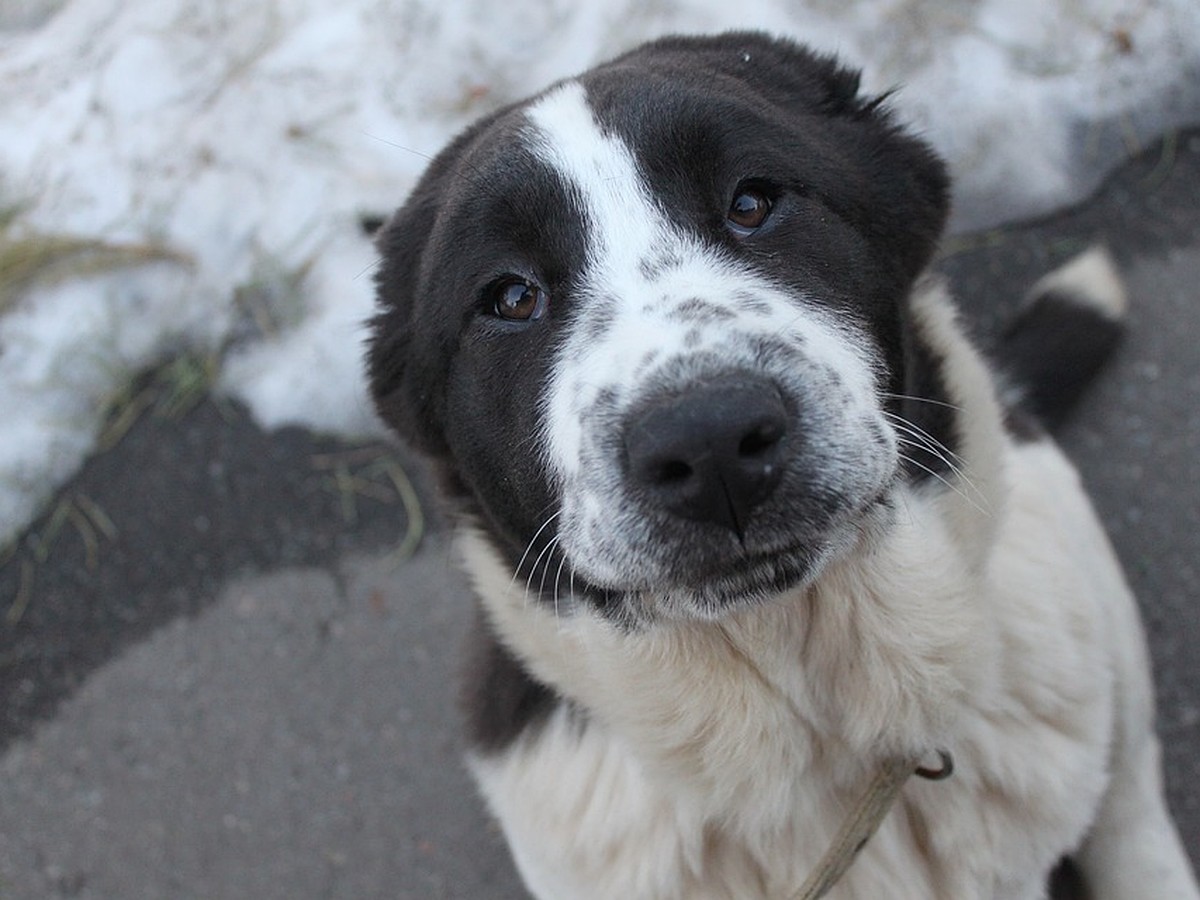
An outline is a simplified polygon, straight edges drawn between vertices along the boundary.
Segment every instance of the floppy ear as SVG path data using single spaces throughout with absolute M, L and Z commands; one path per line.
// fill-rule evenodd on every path
M 951 182 L 944 162 L 929 145 L 895 123 L 891 111 L 884 105 L 887 95 L 871 100 L 863 109 L 850 116 L 850 127 L 860 128 L 859 163 L 870 195 L 862 227 L 870 234 L 879 236 L 876 245 L 885 251 L 898 277 L 910 285 L 928 266 L 939 243 L 950 208 Z
M 945 164 L 929 145 L 896 123 L 888 102 L 894 90 L 881 95 L 864 95 L 860 89 L 860 71 L 841 64 L 835 56 L 815 52 L 796 43 L 759 34 L 729 35 L 741 44 L 741 77 L 770 102 L 805 118 L 815 113 L 824 118 L 824 126 L 839 134 L 837 146 L 865 198 L 856 208 L 859 228 L 890 260 L 895 275 L 909 284 L 929 265 L 949 212 L 950 183 Z
M 420 342 L 414 341 L 421 295 L 431 289 L 430 281 L 438 273 L 426 270 L 441 205 L 454 188 L 459 176 L 455 167 L 474 138 L 494 116 L 489 116 L 464 131 L 434 158 L 405 203 L 380 230 L 375 241 L 381 260 L 375 275 L 377 313 L 370 321 L 366 362 L 370 390 L 376 409 L 386 424 L 420 450 L 435 454 L 445 449 L 437 361 L 446 339 L 440 335 L 428 335 Z
M 369 323 L 367 370 L 370 391 L 378 412 L 387 425 L 420 449 L 433 450 L 439 442 L 434 437 L 437 431 L 424 408 L 430 398 L 413 394 L 409 378 L 415 367 L 412 359 L 414 311 L 419 270 L 429 236 L 429 229 L 417 227 L 417 223 L 429 221 L 436 213 L 436 192 L 427 188 L 424 180 L 406 203 L 379 232 L 375 242 L 382 259 L 375 278 L 378 311 Z
M 745 76 L 761 85 L 760 90 L 784 108 L 815 99 L 817 112 L 825 117 L 826 126 L 840 133 L 840 145 L 866 196 L 860 205 L 858 226 L 889 259 L 896 276 L 911 284 L 930 262 L 945 224 L 950 204 L 950 180 L 944 162 L 929 145 L 896 123 L 888 102 L 894 90 L 881 95 L 863 95 L 860 89 L 860 71 L 844 66 L 832 55 L 816 53 L 790 41 L 759 38 L 757 51 L 763 64 Z

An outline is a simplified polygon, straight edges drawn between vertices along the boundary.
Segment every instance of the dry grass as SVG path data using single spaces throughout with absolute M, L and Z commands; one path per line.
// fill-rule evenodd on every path
M 119 243 L 68 234 L 52 234 L 19 228 L 17 221 L 22 210 L 20 205 L 0 206 L 0 315 L 12 308 L 23 293 L 35 285 L 45 285 L 155 263 L 192 266 L 191 258 L 160 243 Z
M 108 515 L 96 502 L 80 491 L 60 496 L 38 531 L 30 533 L 23 543 L 27 551 L 21 555 L 18 564 L 17 588 L 3 616 L 3 623 L 10 628 L 18 626 L 33 600 L 36 571 L 49 560 L 55 548 L 68 533 L 76 534 L 84 549 L 84 561 L 87 571 L 94 572 L 100 567 L 103 547 L 116 541 L 119 533 Z M 17 554 L 18 544 L 13 542 L 0 557 L 0 567 L 12 563 Z
M 238 339 L 255 340 L 283 333 L 304 318 L 303 284 L 313 266 L 312 258 L 291 269 L 264 258 L 248 283 L 237 289 L 234 299 L 243 314 L 243 331 L 215 349 L 178 353 L 143 373 L 129 373 L 101 404 L 97 453 L 112 451 L 146 413 L 176 419 L 183 417 L 211 396 L 225 354 Z M 119 243 L 67 234 L 47 234 L 21 225 L 23 205 L 0 203 L 0 316 L 10 312 L 30 289 L 152 264 L 194 266 L 192 258 L 160 242 Z M 55 498 L 39 528 L 0 546 L 0 567 L 17 566 L 17 586 L 6 607 L 0 606 L 0 625 L 12 628 L 21 622 L 34 599 L 37 572 L 70 534 L 82 544 L 86 569 L 93 572 L 102 564 L 104 547 L 116 541 L 117 529 L 105 511 L 83 493 L 67 491 Z M 402 505 L 409 526 L 394 556 L 405 559 L 417 550 L 425 531 L 425 516 L 413 485 L 399 462 L 384 449 L 368 448 L 315 457 L 313 463 L 325 486 L 337 495 L 347 525 L 355 524 L 359 497 Z
M 274 257 L 264 254 L 258 259 L 248 282 L 235 288 L 234 301 L 242 317 L 241 328 L 236 330 L 231 339 L 233 343 L 276 336 L 300 324 L 307 310 L 304 301 L 304 283 L 317 259 L 313 255 L 292 267 L 288 267 Z
M 221 355 L 217 352 L 207 353 L 184 353 L 170 358 L 148 374 L 128 379 L 102 402 L 100 419 L 102 423 L 97 441 L 98 451 L 103 452 L 114 449 L 146 411 L 170 419 L 180 419 L 209 396 L 219 373 Z
M 357 504 L 359 498 L 368 498 L 385 503 L 401 503 L 407 523 L 406 533 L 392 554 L 396 560 L 409 558 L 419 548 L 426 530 L 425 515 L 418 495 L 407 473 L 397 459 L 390 452 L 378 447 L 367 447 L 334 453 L 320 454 L 312 458 L 312 467 L 323 474 L 323 486 L 338 497 L 344 522 L 350 526 L 357 522 Z

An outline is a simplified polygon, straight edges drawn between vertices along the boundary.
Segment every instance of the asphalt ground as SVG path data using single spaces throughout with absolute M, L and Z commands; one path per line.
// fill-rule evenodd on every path
M 141 414 L 112 422 L 113 446 L 96 455 L 0 560 L 0 898 L 522 898 L 501 841 L 464 774 L 454 706 L 456 657 L 472 604 L 448 552 L 447 530 L 418 461 L 394 445 L 329 438 L 293 428 L 266 434 L 234 403 L 203 395 L 181 405 L 173 394 L 169 367 L 146 375 L 134 388 Z M 1170 134 L 1117 170 L 1090 201 L 1045 219 L 952 239 L 941 262 L 985 346 L 1038 275 L 1098 239 L 1110 245 L 1128 279 L 1132 300 L 1132 334 L 1060 437 L 1082 471 L 1142 603 L 1157 675 L 1170 800 L 1193 859 L 1200 863 L 1200 139 L 1199 128 Z

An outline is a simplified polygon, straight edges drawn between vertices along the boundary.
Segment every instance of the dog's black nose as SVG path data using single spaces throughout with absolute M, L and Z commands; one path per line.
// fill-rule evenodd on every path
M 730 377 L 693 386 L 681 394 L 664 397 L 638 409 L 627 424 L 624 437 L 630 479 L 649 499 L 679 517 L 722 525 L 743 537 L 752 510 L 772 493 L 783 475 L 783 450 L 788 424 L 787 412 L 778 391 L 770 382 L 755 378 Z

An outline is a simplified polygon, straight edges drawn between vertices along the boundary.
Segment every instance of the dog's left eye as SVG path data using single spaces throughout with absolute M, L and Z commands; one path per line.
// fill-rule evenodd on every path
M 490 290 L 491 298 L 491 308 L 495 315 L 511 321 L 529 321 L 541 318 L 547 309 L 548 297 L 540 287 L 523 279 L 509 278 L 496 283 Z
M 771 212 L 773 204 L 769 196 L 758 188 L 749 187 L 740 189 L 734 197 L 726 214 L 726 224 L 735 235 L 746 236 L 757 230 L 765 223 Z

